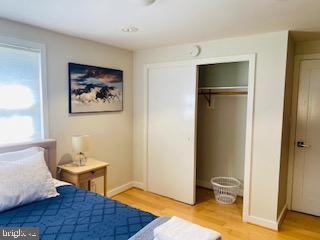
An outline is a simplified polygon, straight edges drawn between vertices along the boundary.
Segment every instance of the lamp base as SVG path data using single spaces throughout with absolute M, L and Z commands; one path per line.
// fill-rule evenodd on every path
M 81 153 L 76 154 L 74 158 L 74 163 L 79 166 L 85 166 L 87 161 L 87 156 L 86 158 L 85 154 L 80 152 Z

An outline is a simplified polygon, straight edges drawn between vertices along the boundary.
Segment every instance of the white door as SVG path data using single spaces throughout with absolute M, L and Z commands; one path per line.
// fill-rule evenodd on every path
M 195 204 L 195 140 L 197 85 L 197 71 L 196 66 L 175 66 L 155 68 L 148 69 L 148 181 L 147 185 L 148 191 L 172 198 L 176 200 L 190 204 Z
M 300 68 L 299 93 L 298 104 L 296 138 L 294 173 L 293 188 L 292 209 L 298 211 L 318 216 L 320 216 L 320 60 L 306 60 L 301 63 Z

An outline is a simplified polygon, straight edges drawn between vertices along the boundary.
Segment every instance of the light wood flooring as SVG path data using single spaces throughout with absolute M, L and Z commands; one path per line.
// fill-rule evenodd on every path
M 160 216 L 178 216 L 208 228 L 214 229 L 222 234 L 223 240 L 241 240 L 243 239 L 250 240 L 311 240 L 320 239 L 320 218 L 304 214 L 289 211 L 283 223 L 279 232 L 274 231 L 247 223 L 241 222 L 242 202 L 241 198 L 238 198 L 237 203 L 233 205 L 221 205 L 216 203 L 213 198 L 213 192 L 206 189 L 199 188 L 197 192 L 197 204 L 192 206 L 164 197 L 134 188 L 113 197 L 114 199 L 131 206 L 154 214 Z

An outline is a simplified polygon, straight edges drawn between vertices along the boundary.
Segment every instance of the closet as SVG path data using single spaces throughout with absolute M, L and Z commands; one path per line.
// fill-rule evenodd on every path
M 245 159 L 251 159 L 251 146 L 253 103 L 254 67 L 255 55 L 245 55 L 243 56 L 182 62 L 154 64 L 147 65 L 145 69 L 147 101 L 145 112 L 145 172 L 146 190 L 161 195 L 190 204 L 196 204 L 196 189 L 197 185 L 204 187 L 211 188 L 210 179 L 215 176 L 231 176 L 242 180 L 251 178 L 245 178 L 245 171 L 250 172 L 250 162 L 245 164 Z M 244 197 L 244 206 L 247 204 Z
M 248 84 L 248 76 L 249 62 L 236 62 L 228 63 L 201 65 L 198 68 L 198 86 L 197 131 L 197 153 L 196 166 L 197 186 L 212 189 L 211 178 L 220 176 L 233 177 L 243 182 L 244 178 L 245 145 L 246 135 L 247 100 Z M 243 195 L 241 190 L 240 195 Z

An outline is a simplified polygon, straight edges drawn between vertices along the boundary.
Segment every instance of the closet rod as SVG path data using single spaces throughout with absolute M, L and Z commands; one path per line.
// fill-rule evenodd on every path
M 200 87 L 197 89 L 202 90 L 206 90 L 221 91 L 225 90 L 230 91 L 246 91 L 248 88 L 248 86 L 222 86 L 220 87 Z
M 247 95 L 247 92 L 237 92 L 233 91 L 232 93 L 232 91 L 222 92 L 213 92 L 210 90 L 208 91 L 202 91 L 197 94 L 199 95 L 203 95 L 207 102 L 208 102 L 209 108 L 211 105 L 211 96 L 214 95 Z
M 247 92 L 199 92 L 198 95 L 247 95 Z

